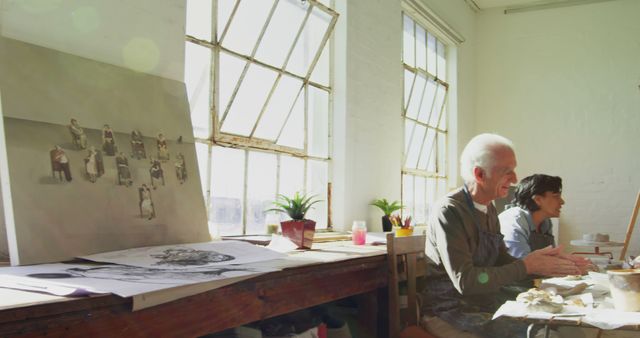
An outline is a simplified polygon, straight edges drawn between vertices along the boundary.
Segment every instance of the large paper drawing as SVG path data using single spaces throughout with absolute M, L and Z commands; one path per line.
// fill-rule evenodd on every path
M 95 254 L 81 257 L 85 259 L 100 262 L 113 263 L 155 269 L 162 268 L 169 269 L 188 269 L 219 266 L 234 264 L 234 265 L 252 263 L 275 259 L 283 258 L 287 255 L 245 242 L 237 241 L 223 241 L 221 242 L 214 242 L 135 248 L 119 251 Z
M 250 276 L 279 270 L 271 267 L 249 266 L 232 266 L 204 267 L 178 270 L 156 269 L 109 264 L 93 265 L 53 263 L 49 264 L 4 268 L 0 269 L 0 287 L 42 292 L 67 296 L 77 296 L 92 293 L 112 293 L 123 297 L 127 297 L 184 285 L 227 279 L 243 276 Z
M 0 38 L 0 87 L 2 95 L 8 172 L 0 172 L 10 183 L 10 193 L 1 196 L 12 200 L 12 212 L 5 212 L 12 265 L 61 261 L 77 256 L 143 246 L 210 241 L 184 84 L 5 38 Z

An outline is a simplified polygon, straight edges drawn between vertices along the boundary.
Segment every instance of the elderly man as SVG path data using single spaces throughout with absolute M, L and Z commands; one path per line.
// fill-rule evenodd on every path
M 580 266 L 587 264 L 583 259 L 561 253 L 561 248 L 547 248 L 535 251 L 519 260 L 509 255 L 504 244 L 496 211 L 491 201 L 507 195 L 509 187 L 517 181 L 515 170 L 516 159 L 512 143 L 504 137 L 493 134 L 482 134 L 473 138 L 463 150 L 460 161 L 461 176 L 465 182 L 464 186 L 450 193 L 437 203 L 430 218 L 427 236 L 426 249 L 429 265 L 426 287 L 421 294 L 423 313 L 437 317 L 456 329 L 485 337 L 517 337 L 526 335 L 526 324 L 500 318 L 492 322 L 492 315 L 505 298 L 500 295 L 500 287 L 525 279 L 530 275 L 554 276 L 559 275 L 580 274 Z

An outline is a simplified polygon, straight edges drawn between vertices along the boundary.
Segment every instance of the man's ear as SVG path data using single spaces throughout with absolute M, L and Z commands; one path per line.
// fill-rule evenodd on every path
M 476 167 L 473 168 L 473 173 L 476 180 L 476 181 L 481 182 L 485 180 L 486 176 L 486 174 L 482 168 L 476 166 Z

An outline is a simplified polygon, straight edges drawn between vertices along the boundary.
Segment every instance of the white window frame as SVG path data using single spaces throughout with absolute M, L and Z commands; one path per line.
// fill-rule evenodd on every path
M 324 50 L 333 48 L 333 41 L 331 37 L 338 18 L 338 13 L 317 0 L 301 0 L 307 7 L 305 18 L 297 33 L 294 42 L 298 40 L 313 9 L 316 8 L 331 16 L 331 20 L 318 48 L 318 52 L 311 63 L 305 77 L 289 72 L 284 66 L 278 67 L 254 59 L 259 44 L 264 36 L 267 27 L 280 0 L 275 0 L 268 17 L 261 31 L 257 41 L 250 55 L 242 54 L 224 47 L 220 41 L 224 42 L 225 35 L 242 0 L 237 1 L 218 42 L 217 3 L 224 0 L 212 0 L 212 23 L 211 42 L 186 34 L 186 43 L 191 43 L 211 49 L 212 58 L 210 79 L 211 83 L 211 89 L 209 106 L 210 138 L 195 137 L 196 143 L 208 145 L 207 171 L 201 174 L 205 189 L 204 193 L 208 215 L 210 215 L 212 193 L 210 189 L 212 180 L 212 147 L 216 146 L 242 149 L 244 153 L 244 182 L 242 202 L 242 234 L 246 234 L 247 229 L 248 173 L 247 167 L 250 152 L 264 152 L 277 154 L 277 172 L 276 193 L 279 186 L 281 156 L 290 155 L 304 160 L 304 193 L 306 193 L 308 182 L 307 177 L 309 160 L 326 162 L 328 169 L 328 181 L 326 194 L 330 199 L 331 175 L 332 116 L 333 84 L 333 55 L 329 52 L 329 86 L 314 82 L 311 78 L 314 70 Z M 278 73 L 277 78 L 269 93 L 269 98 L 273 93 L 281 76 L 286 75 L 302 81 L 302 88 L 298 95 L 305 95 L 304 116 L 304 148 L 300 149 L 277 144 L 276 142 L 253 137 L 257 124 L 265 110 L 266 104 L 262 109 L 253 127 L 251 135 L 245 136 L 222 132 L 220 127 L 221 121 L 218 111 L 221 106 L 219 101 L 220 73 L 220 67 L 219 56 L 221 52 L 248 61 L 235 87 L 230 99 L 229 108 L 250 65 L 255 64 Z M 326 91 L 328 99 L 328 153 L 326 157 L 311 156 L 308 151 L 308 96 L 310 86 Z M 329 199 L 324 201 L 327 205 L 327 229 L 331 230 L 331 207 Z M 288 51 L 287 59 L 292 55 L 293 47 Z M 222 117 L 223 122 L 227 112 L 223 112 Z M 186 65 L 190 60 L 185 60 Z M 287 120 L 291 114 L 290 110 Z

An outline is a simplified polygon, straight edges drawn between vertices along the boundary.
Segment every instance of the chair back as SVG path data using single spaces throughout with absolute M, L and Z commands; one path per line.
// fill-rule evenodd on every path
M 404 327 L 415 326 L 419 324 L 419 315 L 417 307 L 416 282 L 417 260 L 421 255 L 424 255 L 426 234 L 403 237 L 397 237 L 392 233 L 387 234 L 387 248 L 389 272 L 388 294 L 389 306 L 389 331 L 390 337 L 397 338 Z M 399 283 L 406 280 L 407 288 L 407 307 L 406 318 L 402 318 L 400 311 L 400 304 Z

